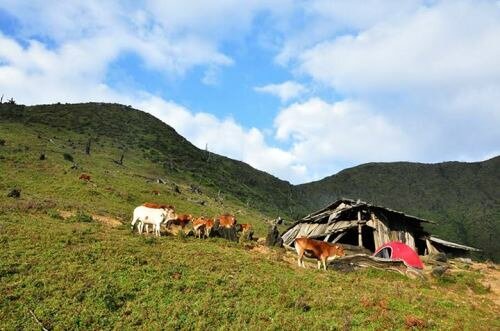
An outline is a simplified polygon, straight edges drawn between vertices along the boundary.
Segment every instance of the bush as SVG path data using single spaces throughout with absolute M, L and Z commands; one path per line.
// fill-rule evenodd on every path
M 66 160 L 72 162 L 74 161 L 74 159 L 72 155 L 68 153 L 64 153 L 63 156 L 65 161 Z

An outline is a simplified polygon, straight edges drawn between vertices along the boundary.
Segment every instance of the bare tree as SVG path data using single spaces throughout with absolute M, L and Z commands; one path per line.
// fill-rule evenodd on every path
M 91 143 L 91 138 L 89 138 L 86 144 L 85 153 L 88 155 L 90 155 Z

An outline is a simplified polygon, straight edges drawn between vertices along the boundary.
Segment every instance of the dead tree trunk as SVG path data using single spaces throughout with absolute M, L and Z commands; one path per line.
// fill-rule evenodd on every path
M 91 139 L 89 138 L 86 144 L 86 146 L 85 151 L 86 155 L 90 155 L 91 143 Z

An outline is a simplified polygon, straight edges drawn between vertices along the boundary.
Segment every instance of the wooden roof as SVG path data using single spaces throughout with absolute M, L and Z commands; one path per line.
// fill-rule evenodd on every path
M 340 199 L 330 204 L 325 207 L 302 218 L 299 222 L 304 222 L 321 223 L 324 221 L 324 217 L 329 216 L 330 220 L 332 218 L 331 215 L 335 213 L 340 214 L 348 210 L 359 209 L 367 208 L 367 209 L 383 211 L 389 214 L 396 215 L 407 220 L 414 222 L 423 223 L 427 223 L 436 224 L 435 222 L 427 220 L 400 212 L 386 207 L 374 205 L 369 203 L 358 200 L 357 201 L 350 199 Z
M 430 239 L 429 240 L 435 243 L 440 244 L 444 246 L 456 249 L 468 251 L 482 251 L 479 249 L 468 246 L 455 243 L 448 241 L 432 236 L 428 238 Z

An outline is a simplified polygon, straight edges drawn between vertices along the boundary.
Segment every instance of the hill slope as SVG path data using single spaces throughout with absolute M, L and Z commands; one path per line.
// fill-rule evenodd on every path
M 132 187 L 122 178 L 123 185 L 127 187 L 128 200 L 115 205 L 99 199 L 102 208 L 130 208 L 133 204 L 150 198 L 142 186 L 143 177 L 160 177 L 187 187 L 194 185 L 202 188 L 204 197 L 171 194 L 167 197 L 189 210 L 212 212 L 227 210 L 234 212 L 245 211 L 249 220 L 254 222 L 279 215 L 291 218 L 298 218 L 340 197 L 360 199 L 434 220 L 440 224 L 428 229 L 445 238 L 484 249 L 484 257 L 500 261 L 500 243 L 497 239 L 500 235 L 500 157 L 477 163 L 448 162 L 439 164 L 397 163 L 371 163 L 348 169 L 316 182 L 295 186 L 241 162 L 198 149 L 178 134 L 170 127 L 147 113 L 116 104 L 87 103 L 83 104 L 61 104 L 25 107 L 4 104 L 0 105 L 0 137 L 17 143 L 18 154 L 11 156 L 25 166 L 25 174 L 38 171 L 37 154 L 48 149 L 60 154 L 58 166 L 62 174 L 68 167 L 60 158 L 64 152 L 72 153 L 83 168 L 77 171 L 91 171 L 104 180 L 110 172 L 121 171 L 121 175 L 133 176 L 137 180 Z M 5 181 L 0 188 L 4 192 L 17 183 L 9 174 L 12 169 L 4 168 Z M 83 154 L 85 144 L 90 137 L 92 145 L 91 157 Z M 125 167 L 117 166 L 110 158 L 117 159 L 125 152 Z M 26 148 L 30 149 L 30 163 L 21 156 Z M 209 200 L 208 207 L 201 207 L 192 201 Z M 42 198 L 44 188 L 51 188 L 52 183 L 37 188 Z M 108 199 L 110 194 L 96 189 L 97 193 Z M 19 168 L 20 164 L 10 160 L 9 167 Z M 60 182 L 68 184 L 67 174 L 61 177 Z M 142 190 L 138 195 L 131 191 L 138 187 Z M 259 220 L 251 219 L 259 214 Z M 84 197 L 92 196 L 86 191 Z M 66 187 L 61 192 L 68 193 Z

